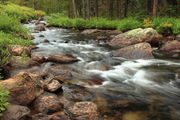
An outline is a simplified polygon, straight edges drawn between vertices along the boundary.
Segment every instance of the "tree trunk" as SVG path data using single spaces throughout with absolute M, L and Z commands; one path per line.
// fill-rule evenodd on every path
M 153 0 L 153 8 L 152 12 L 153 16 L 157 16 L 158 8 L 158 0 Z
M 125 4 L 124 13 L 124 17 L 127 17 L 128 9 L 129 4 L 129 0 L 125 0 Z

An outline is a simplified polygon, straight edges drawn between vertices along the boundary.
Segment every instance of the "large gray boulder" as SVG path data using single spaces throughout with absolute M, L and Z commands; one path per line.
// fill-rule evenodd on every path
M 145 42 L 150 42 L 154 39 L 155 39 L 159 36 L 156 30 L 155 30 L 151 28 L 141 29 L 143 28 L 137 28 L 139 29 L 135 29 L 124 33 L 118 35 L 113 39 L 112 40 L 109 44 L 112 48 L 117 49 L 129 46 L 135 44 Z

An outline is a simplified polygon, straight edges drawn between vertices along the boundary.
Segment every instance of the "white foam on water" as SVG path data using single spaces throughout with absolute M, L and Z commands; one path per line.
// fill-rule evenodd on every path
M 153 65 L 158 65 L 156 64 L 163 65 L 176 65 L 180 66 L 180 63 L 176 63 L 171 61 L 159 60 L 155 59 L 149 60 L 145 60 L 139 59 L 141 60 L 130 61 L 126 61 L 124 62 L 120 65 L 114 66 L 113 69 L 107 71 L 95 70 L 88 70 L 86 71 L 90 73 L 89 74 L 97 75 L 101 75 L 99 76 L 105 79 L 105 81 L 107 83 L 102 85 L 112 84 L 109 82 L 107 82 L 106 81 L 110 81 L 112 80 L 110 79 L 114 79 L 122 81 L 124 83 L 130 84 L 133 83 L 133 84 L 148 88 L 157 89 L 165 89 L 169 90 L 172 89 L 176 89 L 175 87 L 171 87 L 173 86 L 169 83 L 163 85 L 159 85 L 159 84 L 149 79 L 150 77 L 151 79 L 151 74 L 148 73 L 150 72 L 140 68 L 143 67 Z

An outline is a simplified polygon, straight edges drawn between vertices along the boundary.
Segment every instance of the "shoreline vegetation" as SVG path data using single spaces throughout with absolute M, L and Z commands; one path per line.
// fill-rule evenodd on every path
M 32 45 L 31 36 L 29 30 L 25 28 L 21 22 L 26 20 L 37 19 L 45 15 L 45 13 L 41 11 L 33 10 L 32 8 L 24 7 L 10 3 L 6 3 L 8 4 L 0 4 L 0 59 L 0 68 L 2 72 L 4 68 L 8 63 L 12 56 L 9 51 L 9 46 L 12 45 L 18 45 L 27 46 Z
M 175 35 L 179 34 L 180 28 L 180 18 L 172 17 L 150 17 L 139 19 L 131 17 L 124 18 L 119 20 L 109 20 L 105 18 L 91 18 L 90 20 L 81 18 L 70 18 L 61 14 L 51 14 L 51 15 L 46 17 L 46 20 L 49 24 L 50 25 L 54 27 L 72 28 L 79 29 L 95 29 L 116 30 L 120 30 L 124 32 L 134 29 L 141 28 L 153 28 L 157 30 L 158 32 L 159 33 L 165 35 Z

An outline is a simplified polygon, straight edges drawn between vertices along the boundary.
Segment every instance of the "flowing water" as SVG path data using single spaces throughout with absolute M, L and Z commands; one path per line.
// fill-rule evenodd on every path
M 113 58 L 111 55 L 111 51 L 106 47 L 106 43 L 94 41 L 94 36 L 84 35 L 78 32 L 70 30 L 54 28 L 38 33 L 32 33 L 35 38 L 34 42 L 36 43 L 38 48 L 32 52 L 34 53 L 40 53 L 46 56 L 53 54 L 70 54 L 78 58 L 80 61 L 76 63 L 72 64 L 68 64 L 67 66 L 75 69 L 74 75 L 76 76 L 76 80 L 71 82 L 79 87 L 83 87 L 91 93 L 88 97 L 84 99 L 93 101 L 98 104 L 99 110 L 104 119 L 113 120 L 179 120 L 180 118 L 180 79 L 179 75 L 180 73 L 180 60 L 164 59 L 155 59 L 145 60 L 141 59 L 137 60 L 128 60 L 121 58 Z M 29 28 L 33 28 L 35 24 L 28 24 L 27 27 Z M 48 43 L 42 42 L 47 38 L 50 42 Z M 38 37 L 43 34 L 46 37 Z M 64 87 L 65 92 L 68 88 Z

